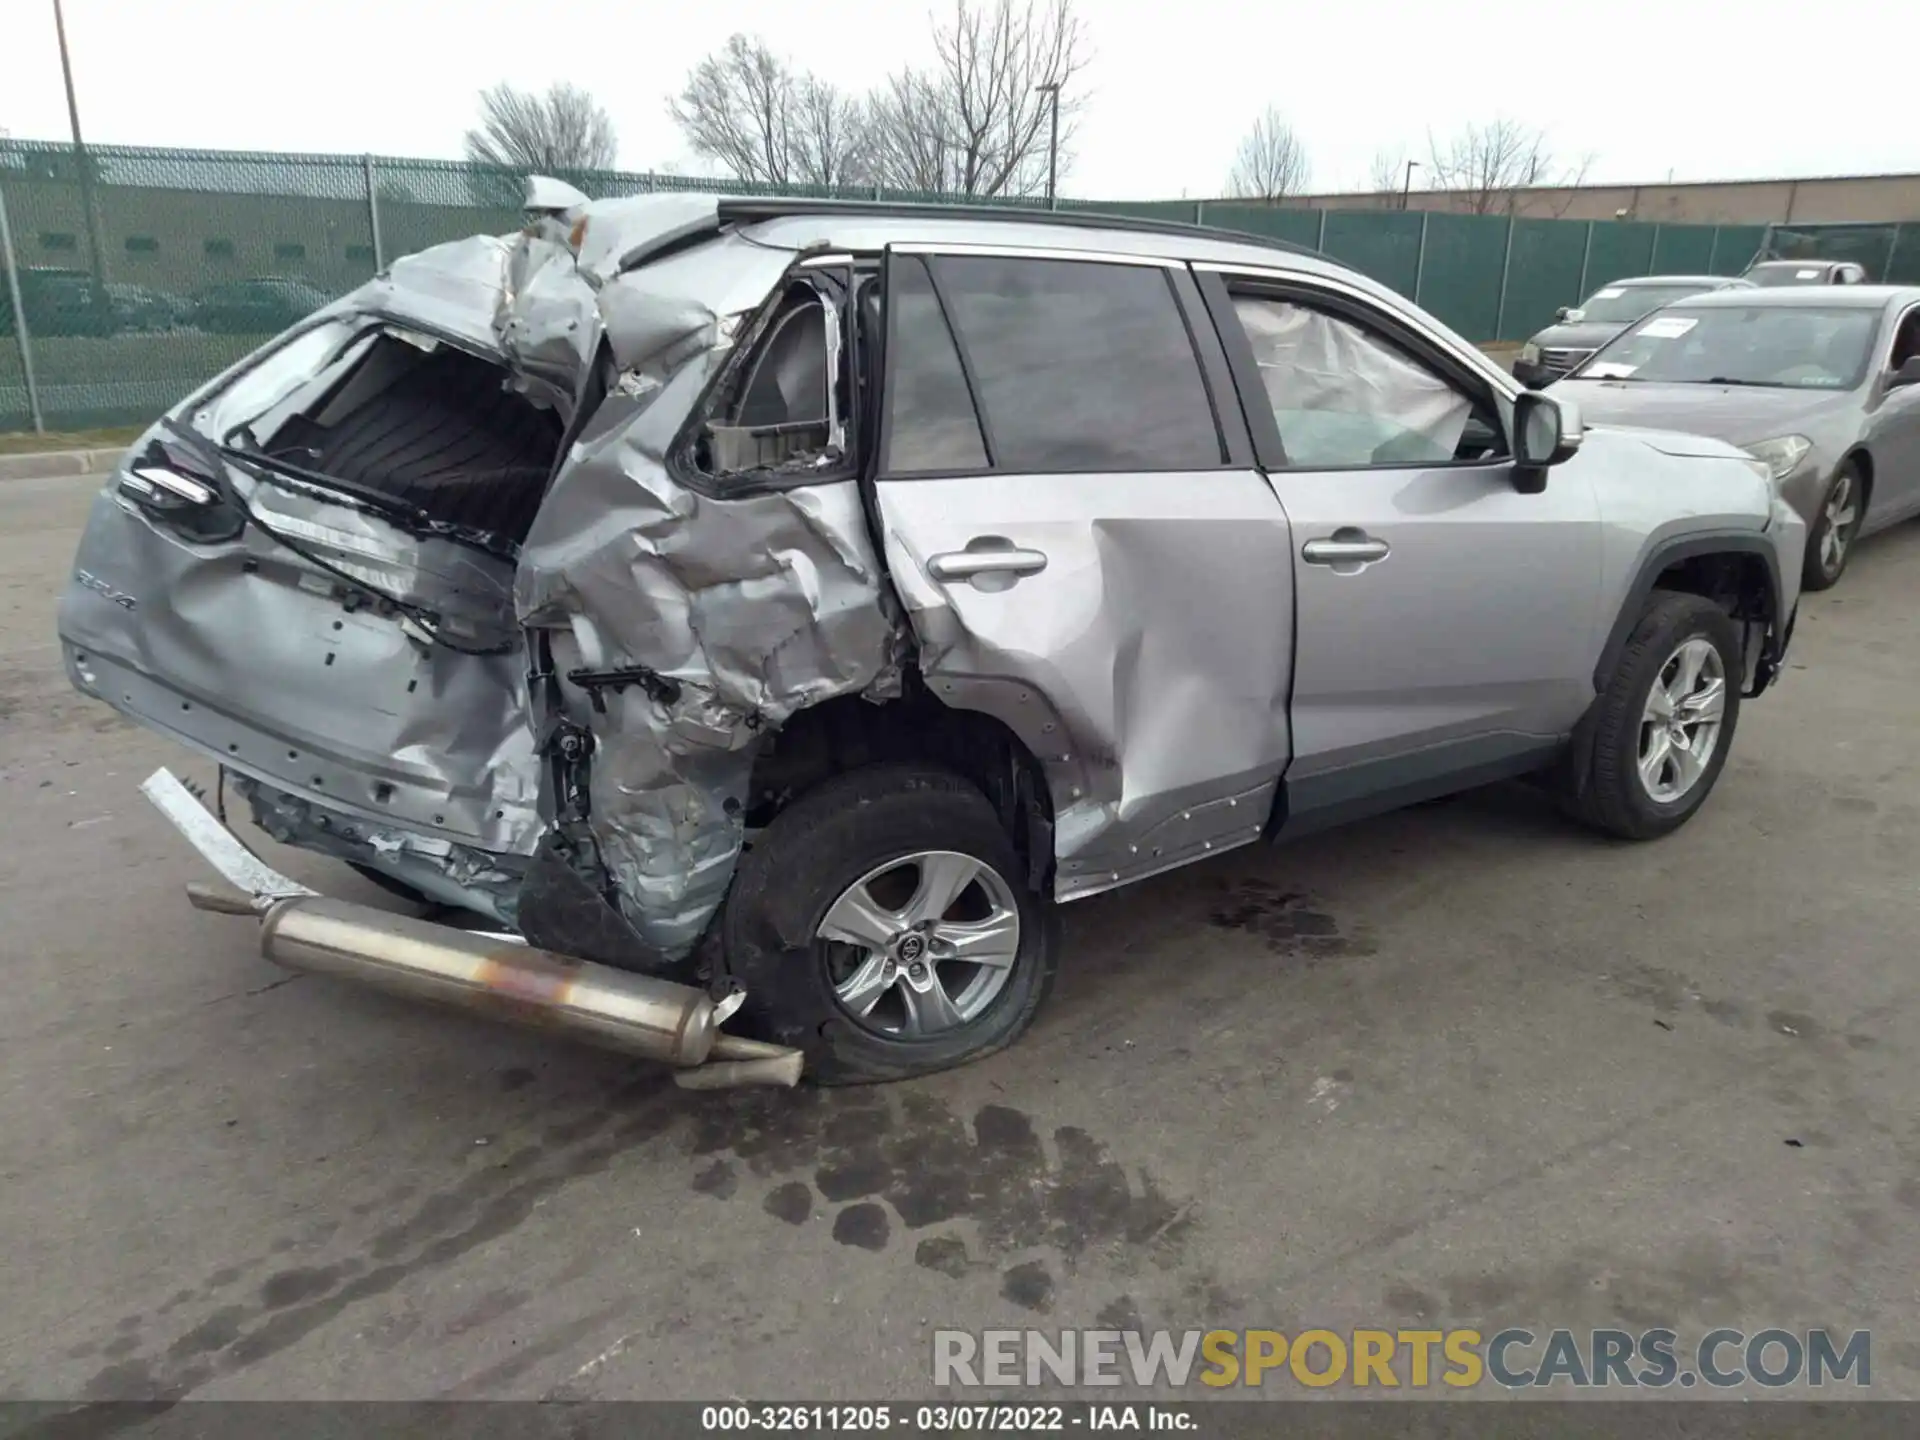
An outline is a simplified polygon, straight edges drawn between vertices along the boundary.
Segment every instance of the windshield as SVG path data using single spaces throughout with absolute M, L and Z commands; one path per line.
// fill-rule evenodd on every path
M 1582 322 L 1590 322 L 1628 324 L 1667 304 L 1698 294 L 1711 287 L 1695 284 L 1674 285 L 1612 286 L 1600 289 L 1580 307 Z
M 1732 384 L 1809 389 L 1850 389 L 1863 379 L 1880 316 L 1877 308 L 1749 305 L 1721 307 L 1676 307 L 1646 319 L 1599 350 L 1576 374 L 1583 379 L 1624 379 L 1670 383 Z

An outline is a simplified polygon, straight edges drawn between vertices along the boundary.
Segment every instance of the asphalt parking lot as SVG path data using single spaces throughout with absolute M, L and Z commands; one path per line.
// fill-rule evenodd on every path
M 1720 791 L 1686 831 L 1650 847 L 1607 844 L 1569 828 L 1522 786 L 1480 792 L 1276 850 L 1246 851 L 1067 909 L 1067 952 L 1053 1006 L 1015 1050 L 938 1079 L 880 1089 L 691 1095 L 623 1059 L 273 969 L 258 958 L 249 922 L 190 911 L 180 892 L 202 865 L 135 791 L 159 763 L 204 782 L 212 768 L 71 693 L 58 667 L 52 612 L 94 481 L 0 484 L 0 908 L 6 999 L 0 1015 L 0 1393 L 44 1398 L 907 1397 L 927 1395 L 933 1327 L 1576 1327 L 1872 1330 L 1873 1396 L 1920 1398 L 1920 898 L 1913 875 L 1920 821 L 1920 526 L 1865 544 L 1837 592 L 1808 599 L 1783 682 L 1745 712 Z M 266 847 L 307 883 L 388 904 L 346 870 Z

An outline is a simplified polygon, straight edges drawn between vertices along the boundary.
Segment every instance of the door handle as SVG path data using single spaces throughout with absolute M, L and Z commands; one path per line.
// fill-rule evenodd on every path
M 1340 527 L 1332 536 L 1309 540 L 1302 547 L 1302 559 L 1308 563 L 1355 570 L 1388 557 L 1391 549 L 1387 542 L 1370 536 L 1363 530 L 1352 527 Z
M 1027 575 L 1037 573 L 1045 569 L 1049 559 L 1044 552 L 1016 547 L 1004 542 L 990 548 L 975 542 L 965 550 L 934 555 L 928 560 L 928 569 L 933 578 L 945 581 L 961 581 L 994 574 Z

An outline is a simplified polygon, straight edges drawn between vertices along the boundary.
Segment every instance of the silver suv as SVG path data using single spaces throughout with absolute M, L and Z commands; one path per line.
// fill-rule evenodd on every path
M 1773 681 L 1792 632 L 1806 532 L 1755 459 L 1725 442 L 1654 431 L 1583 430 L 1573 405 L 1522 388 L 1472 346 L 1381 285 L 1309 252 L 1231 234 L 1094 216 L 672 195 L 596 202 L 536 181 L 526 232 L 450 243 L 403 260 L 214 380 L 143 437 L 97 499 L 59 619 L 76 686 L 204 754 L 266 832 L 568 958 L 700 983 L 828 1083 L 933 1071 L 1005 1046 L 1031 1023 L 1056 969 L 1055 908 L 1190 862 L 1506 777 L 1535 776 L 1579 819 L 1627 839 L 1665 835 L 1701 806 L 1725 763 L 1742 703 Z

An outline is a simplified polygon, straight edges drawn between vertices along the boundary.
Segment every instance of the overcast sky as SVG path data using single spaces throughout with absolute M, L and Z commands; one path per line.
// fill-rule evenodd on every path
M 1426 137 L 1503 114 L 1545 130 L 1558 157 L 1594 157 L 1589 179 L 1632 181 L 1920 171 L 1920 7 L 1911 0 L 1616 0 L 1610 4 L 1420 4 L 1415 0 L 1349 0 L 1281 5 L 1254 0 L 1078 0 L 1093 48 L 1089 111 L 1063 194 L 1121 199 L 1220 194 L 1237 140 L 1265 104 L 1277 103 L 1308 146 L 1314 189 L 1362 188 L 1376 150 L 1424 151 Z M 690 66 L 737 30 L 762 35 L 778 50 L 840 84 L 858 88 L 927 49 L 928 11 L 922 0 L 713 0 L 690 4 L 611 0 L 65 0 L 85 137 L 103 143 L 457 157 L 478 89 L 499 80 L 534 89 L 567 78 L 593 91 L 617 122 L 621 169 L 695 168 L 665 110 Z M 68 138 L 50 0 L 0 0 L 0 127 L 20 138 Z

